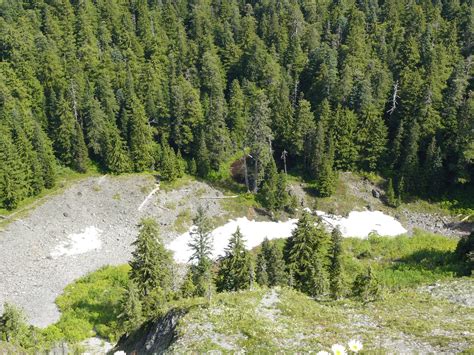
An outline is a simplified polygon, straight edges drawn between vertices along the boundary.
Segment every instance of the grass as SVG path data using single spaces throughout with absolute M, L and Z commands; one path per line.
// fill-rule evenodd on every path
M 315 199 L 315 206 L 308 206 L 313 209 L 316 209 L 339 215 L 346 215 L 355 209 L 363 209 L 367 204 L 367 202 L 353 194 L 346 179 L 357 179 L 359 178 L 352 174 L 344 179 L 339 174 L 335 192 L 331 197 L 319 197 Z M 306 187 L 305 190 L 309 195 L 315 197 L 315 192 L 310 187 Z
M 191 225 L 192 223 L 192 219 L 191 210 L 188 208 L 179 212 L 175 221 L 174 222 L 174 227 L 175 231 L 179 233 L 183 233 L 186 232 Z
M 268 318 L 262 311 L 261 300 L 269 290 L 258 288 L 252 291 L 218 294 L 209 307 L 203 300 L 190 306 L 181 306 L 190 310 L 178 324 L 178 341 L 171 350 L 178 352 L 209 352 L 232 348 L 254 353 L 297 352 L 311 352 L 330 349 L 331 345 L 336 343 L 345 344 L 351 339 L 358 338 L 362 340 L 365 351 L 378 353 L 393 350 L 390 346 L 391 341 L 401 339 L 423 343 L 443 349 L 448 349 L 450 344 L 460 342 L 469 348 L 474 345 L 473 339 L 469 337 L 474 325 L 474 310 L 461 308 L 454 304 L 441 300 L 436 300 L 426 294 L 407 289 L 367 305 L 348 299 L 337 301 L 317 302 L 307 296 L 289 288 L 276 289 L 280 299 L 272 309 L 272 315 Z
M 382 285 L 390 290 L 412 287 L 454 277 L 466 273 L 465 265 L 457 259 L 453 253 L 458 243 L 454 240 L 416 230 L 414 236 L 402 236 L 391 238 L 372 236 L 365 240 L 350 238 L 344 240 L 345 253 L 344 258 L 345 269 L 350 274 L 359 273 L 371 265 Z
M 83 277 L 66 287 L 62 295 L 57 298 L 56 302 L 61 313 L 61 317 L 56 326 L 63 334 L 68 341 L 80 341 L 92 336 L 97 335 L 105 339 L 116 340 L 119 333 L 117 319 L 120 309 L 119 304 L 128 280 L 129 265 L 123 265 L 115 267 L 103 267 L 97 271 Z

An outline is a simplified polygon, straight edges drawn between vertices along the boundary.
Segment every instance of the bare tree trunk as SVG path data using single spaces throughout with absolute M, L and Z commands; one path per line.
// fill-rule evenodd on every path
M 248 173 L 247 162 L 247 155 L 244 149 L 243 164 L 244 162 L 244 171 L 245 183 L 247 191 L 248 192 L 250 192 L 249 185 Z
M 258 168 L 259 168 L 258 164 L 258 160 L 255 156 L 254 159 L 255 163 L 254 174 L 254 193 L 257 193 L 258 191 L 258 172 L 259 172 Z

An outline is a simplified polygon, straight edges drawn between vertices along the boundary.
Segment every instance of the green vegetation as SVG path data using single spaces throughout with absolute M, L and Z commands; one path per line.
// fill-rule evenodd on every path
M 262 349 L 265 345 L 271 349 L 284 346 L 300 350 L 326 347 L 338 341 L 346 341 L 355 335 L 361 336 L 367 349 L 379 349 L 378 337 L 389 331 L 395 333 L 403 331 L 425 340 L 432 344 L 445 344 L 473 325 L 465 321 L 461 308 L 441 300 L 435 300 L 417 290 L 419 286 L 441 281 L 448 281 L 468 270 L 465 261 L 458 258 L 455 253 L 457 241 L 439 236 L 418 232 L 413 237 L 403 236 L 392 238 L 373 236 L 366 240 L 347 238 L 342 240 L 341 267 L 342 271 L 341 296 L 336 302 L 323 295 L 318 302 L 292 289 L 285 288 L 279 289 L 278 316 L 275 321 L 268 321 L 255 311 L 262 297 L 269 291 L 266 287 L 260 288 L 254 283 L 254 290 L 232 293 L 218 293 L 214 295 L 210 304 L 208 299 L 194 297 L 196 289 L 191 272 L 182 288 L 184 299 L 179 299 L 177 293 L 169 293 L 151 314 L 137 317 L 137 309 L 142 309 L 138 288 L 136 297 L 130 297 L 134 292 L 130 284 L 129 274 L 131 269 L 129 265 L 105 267 L 86 276 L 69 285 L 56 301 L 62 314 L 58 323 L 40 331 L 25 326 L 36 334 L 36 343 L 27 342 L 19 345 L 32 349 L 47 348 L 64 338 L 73 343 L 95 335 L 114 341 L 125 332 L 133 330 L 146 318 L 158 316 L 173 308 L 189 308 L 189 313 L 180 324 L 179 333 L 183 336 L 187 334 L 186 325 L 210 321 L 214 331 L 248 349 Z M 259 281 L 258 270 L 259 255 L 266 261 L 267 282 L 272 279 L 271 285 L 285 285 L 292 282 L 290 276 L 285 272 L 281 253 L 286 240 L 273 240 L 251 252 L 251 259 L 258 259 L 255 266 L 256 280 Z M 376 279 L 379 288 L 377 297 L 361 297 L 373 302 L 366 303 L 350 297 L 354 281 L 358 275 L 367 275 L 368 267 Z M 216 345 L 209 338 L 209 332 L 203 329 L 200 338 L 189 344 L 193 350 L 216 349 Z M 353 319 L 369 318 L 380 324 L 382 328 L 366 327 L 358 332 L 350 326 Z M 447 334 L 435 336 L 431 333 L 436 329 L 445 329 Z M 292 345 L 290 339 L 306 339 L 301 343 Z M 233 336 L 240 333 L 244 336 Z
M 0 45 L 0 207 L 10 210 L 56 184 L 58 165 L 83 173 L 92 166 L 113 174 L 156 170 L 163 178 L 172 181 L 182 175 L 185 170 L 202 178 L 218 176 L 222 166 L 232 156 L 239 155 L 245 168 L 246 188 L 256 193 L 261 188 L 267 167 L 274 159 L 281 170 L 298 171 L 307 178 L 320 196 L 328 196 L 336 190 L 335 179 L 339 171 L 378 172 L 392 179 L 395 192 L 404 198 L 412 196 L 444 196 L 472 185 L 474 171 L 472 82 L 470 76 L 470 2 L 421 2 L 401 1 L 369 2 L 317 2 L 227 1 L 225 5 L 213 2 L 170 1 L 121 3 L 85 1 L 0 2 Z M 472 214 L 472 208 L 453 196 L 453 208 Z
M 117 340 L 120 334 L 118 319 L 120 312 L 119 306 L 128 282 L 128 273 L 131 268 L 127 265 L 112 267 L 104 267 L 86 276 L 67 286 L 62 295 L 57 298 L 56 302 L 61 313 L 61 317 L 56 326 L 68 341 L 79 341 L 96 334 L 105 339 Z
M 364 350 L 370 352 L 392 352 L 398 348 L 393 339 L 403 342 L 426 342 L 429 346 L 447 348 L 450 344 L 459 342 L 468 348 L 474 345 L 469 335 L 474 322 L 466 319 L 467 314 L 472 315 L 472 308 L 462 308 L 446 301 L 433 299 L 429 295 L 407 289 L 368 304 L 348 299 L 336 301 L 318 302 L 295 290 L 288 288 L 278 288 L 274 291 L 277 295 L 276 304 L 266 307 L 261 300 L 272 291 L 266 288 L 242 292 L 217 294 L 209 307 L 203 299 L 195 299 L 192 305 L 176 302 L 175 307 L 187 309 L 188 313 L 180 320 L 177 330 L 179 336 L 170 350 L 180 352 L 194 351 L 203 352 L 214 350 L 243 349 L 249 352 L 303 352 L 329 350 L 333 343 L 347 343 L 350 339 L 359 338 L 364 345 Z M 418 352 L 425 348 L 416 348 Z
M 183 233 L 186 232 L 191 225 L 192 219 L 191 212 L 189 208 L 186 209 L 179 212 L 175 221 L 174 222 L 174 227 L 175 231 L 179 233 Z M 166 207 L 169 208 L 171 207 Z

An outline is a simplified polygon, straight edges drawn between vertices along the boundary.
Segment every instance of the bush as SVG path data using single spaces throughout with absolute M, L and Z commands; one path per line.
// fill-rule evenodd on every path
M 468 274 L 470 274 L 474 268 L 474 231 L 469 236 L 465 236 L 460 239 L 457 245 L 455 253 L 458 256 L 467 263 L 468 270 Z
M 0 318 L 0 340 L 6 341 L 10 343 L 24 347 L 28 347 L 29 343 L 30 334 L 30 330 L 23 310 L 9 303 L 4 303 L 4 312 Z

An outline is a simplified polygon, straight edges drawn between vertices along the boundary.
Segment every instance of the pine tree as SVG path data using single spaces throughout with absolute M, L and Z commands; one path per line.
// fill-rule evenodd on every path
M 285 272 L 285 263 L 284 263 L 282 250 L 277 246 L 275 242 L 270 242 L 266 237 L 262 244 L 262 248 L 261 253 L 265 261 L 267 281 L 267 285 L 271 287 L 276 286 L 282 286 L 287 284 L 287 276 Z
M 354 296 L 359 298 L 365 302 L 373 301 L 379 297 L 380 293 L 380 288 L 378 280 L 373 272 L 372 268 L 369 266 L 366 273 L 359 274 L 354 281 L 353 287 L 352 291 Z
M 181 286 L 180 289 L 180 293 L 181 297 L 185 298 L 189 298 L 193 297 L 196 293 L 196 286 L 194 285 L 192 272 L 189 269 L 185 277 L 184 281 Z
M 312 216 L 305 212 L 302 218 L 298 221 L 296 229 L 293 232 L 288 241 L 288 263 L 290 268 L 293 272 L 295 287 L 301 291 L 313 295 L 317 295 L 325 292 L 328 278 L 327 272 L 329 237 L 322 226 L 314 224 L 317 223 Z
M 168 142 L 164 141 L 161 146 L 160 153 L 159 166 L 161 175 L 164 180 L 173 181 L 178 177 L 180 167 L 177 166 L 177 159 L 173 150 L 167 143 Z
M 274 159 L 272 158 L 266 168 L 263 183 L 261 188 L 259 192 L 259 197 L 261 200 L 263 206 L 271 211 L 276 211 L 278 203 L 276 194 L 277 194 L 278 175 L 277 174 L 276 165 Z
M 207 177 L 210 171 L 210 163 L 209 154 L 203 133 L 202 132 L 199 139 L 199 143 L 196 154 L 196 171 L 198 176 L 201 177 Z
M 193 282 L 196 287 L 196 295 L 201 297 L 206 295 L 210 298 L 212 290 L 212 262 L 211 258 L 212 252 L 212 246 L 211 223 L 203 207 L 199 206 L 197 213 L 193 221 L 195 227 L 191 234 L 191 242 L 189 243 L 189 247 L 193 252 L 190 261 L 193 262 L 191 269 Z
M 343 270 L 342 269 L 342 234 L 338 228 L 334 228 L 331 234 L 330 263 L 330 287 L 331 295 L 334 299 L 338 299 L 342 294 L 343 290 L 342 277 Z
M 282 171 L 279 172 L 277 182 L 275 194 L 276 204 L 276 208 L 279 210 L 288 209 L 286 208 L 290 209 L 292 203 L 291 198 L 288 192 L 287 175 Z
M 165 292 L 169 292 L 171 288 L 171 268 L 173 264 L 173 260 L 170 253 L 163 244 L 159 235 L 158 225 L 154 219 L 143 219 L 139 225 L 140 230 L 137 239 L 131 244 L 136 248 L 132 253 L 132 258 L 129 263 L 131 267 L 130 274 L 130 279 L 135 283 L 139 293 L 139 297 L 144 307 L 144 315 L 149 316 L 153 310 L 153 293 L 159 290 Z
M 298 103 L 298 106 L 295 117 L 295 122 L 293 130 L 293 136 L 294 134 L 293 143 L 294 147 L 293 149 L 295 153 L 303 158 L 303 163 L 306 168 L 310 164 L 311 145 L 311 136 L 314 132 L 315 128 L 314 115 L 311 111 L 311 107 L 309 102 L 301 97 Z
M 248 252 L 245 248 L 245 241 L 243 236 L 241 233 L 239 228 L 237 228 L 236 232 L 232 234 L 225 252 L 225 256 L 221 259 L 219 271 L 218 271 L 216 284 L 218 292 L 227 291 L 235 291 L 245 289 L 250 286 L 250 256 Z
M 232 142 L 234 145 L 235 149 L 243 149 L 245 142 L 245 135 L 247 123 L 245 112 L 245 101 L 243 92 L 239 84 L 238 80 L 234 79 L 231 85 L 229 97 L 229 104 L 227 118 L 228 124 L 230 128 Z
M 271 143 L 273 138 L 271 130 L 269 126 L 270 122 L 270 110 L 268 106 L 268 99 L 262 90 L 257 91 L 252 99 L 252 103 L 250 113 L 250 120 L 247 132 L 247 140 L 254 167 L 253 172 L 253 192 L 257 193 L 260 187 L 260 183 L 264 173 L 263 169 L 272 158 Z
M 357 116 L 351 109 L 344 109 L 339 105 L 336 110 L 333 122 L 335 153 L 335 162 L 334 164 L 337 169 L 345 171 L 350 171 L 354 169 L 359 157 L 359 148 L 357 144 L 357 135 L 360 133 L 357 129 Z
M 257 255 L 256 268 L 256 282 L 261 286 L 268 286 L 268 282 L 267 265 L 265 257 L 263 253 L 262 252 Z
M 437 196 L 444 182 L 443 175 L 443 163 L 441 153 L 441 149 L 437 145 L 435 137 L 433 137 L 429 146 L 426 152 L 426 156 L 425 161 L 423 167 L 424 189 L 426 193 L 432 196 Z
M 142 304 L 140 299 L 140 295 L 137 287 L 133 281 L 129 281 L 125 292 L 122 298 L 121 303 L 121 313 L 118 317 L 120 321 L 122 331 L 128 334 L 132 332 L 138 328 L 142 323 L 143 319 L 143 315 Z
M 408 137 L 405 154 L 405 158 L 401 170 L 405 181 L 405 190 L 411 193 L 416 191 L 420 184 L 418 182 L 420 174 L 419 167 L 419 159 L 418 155 L 419 147 L 419 125 L 415 121 L 411 127 L 410 133 Z
M 392 178 L 389 178 L 387 185 L 386 194 L 386 196 L 385 196 L 387 204 L 392 207 L 397 207 L 398 205 L 397 200 L 394 189 L 393 184 Z
M 330 196 L 335 192 L 337 181 L 337 173 L 333 169 L 333 164 L 334 150 L 330 139 L 328 145 L 329 145 L 327 154 L 323 161 L 319 171 L 318 176 L 316 182 L 316 187 L 318 194 L 322 197 L 326 197 Z

